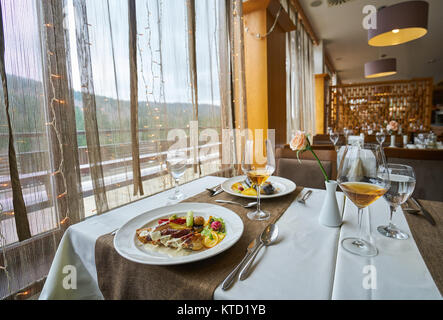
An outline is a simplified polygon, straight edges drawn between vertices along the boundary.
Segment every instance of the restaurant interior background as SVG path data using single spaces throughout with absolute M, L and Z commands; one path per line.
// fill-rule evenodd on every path
M 430 0 L 425 32 L 401 44 L 390 43 L 388 37 L 371 44 L 371 31 L 364 27 L 371 13 L 369 5 L 381 10 L 406 0 L 173 0 L 1 0 L 1 70 L 3 80 L 0 103 L 0 267 L 0 299 L 36 299 L 42 289 L 61 239 L 70 226 L 172 188 L 174 184 L 165 162 L 169 146 L 168 131 L 181 128 L 188 136 L 193 132 L 205 137 L 199 141 L 188 140 L 196 161 L 188 166 L 181 184 L 207 176 L 233 177 L 241 173 L 238 165 L 222 163 L 222 140 L 234 159 L 240 160 L 242 151 L 238 134 L 223 141 L 223 129 L 275 129 L 276 157 L 282 160 L 275 174 L 288 178 L 305 187 L 324 189 L 324 180 L 312 156 L 304 152 L 299 163 L 288 145 L 294 132 L 300 130 L 310 134 L 312 146 L 333 177 L 337 174 L 336 148 L 354 140 L 377 143 L 377 132 L 385 132 L 384 151 L 389 161 L 411 165 L 416 172 L 417 180 L 414 196 L 422 200 L 442 201 L 443 151 L 443 0 Z M 204 136 L 207 129 L 216 129 L 218 141 Z M 335 143 L 331 142 L 331 132 L 339 134 Z M 399 30 L 402 39 L 407 39 L 408 31 Z M 400 15 L 387 20 L 402 23 Z M 397 130 L 388 131 L 393 120 Z

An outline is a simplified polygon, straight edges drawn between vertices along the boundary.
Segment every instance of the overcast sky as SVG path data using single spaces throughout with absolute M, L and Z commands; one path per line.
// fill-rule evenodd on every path
M 139 67 L 139 84 L 140 100 L 145 100 L 145 81 L 148 86 L 148 100 L 161 100 L 164 96 L 165 102 L 191 102 L 186 30 L 186 0 L 167 1 L 153 0 L 137 0 L 137 19 L 140 54 L 138 61 Z M 86 0 L 87 4 L 94 83 L 96 94 L 116 98 L 118 93 L 120 99 L 129 100 L 129 84 L 128 17 L 127 0 Z M 1 0 L 4 18 L 6 49 L 6 61 L 7 73 L 38 80 L 42 79 L 40 44 L 36 4 L 36 0 Z M 218 1 L 196 1 L 197 21 L 196 39 L 197 43 L 197 57 L 199 84 L 199 103 L 220 103 L 218 84 L 218 64 L 216 51 L 218 44 L 216 37 L 217 24 L 215 7 Z M 75 30 L 75 19 L 72 0 L 69 0 L 65 10 L 69 31 L 71 50 L 72 76 L 75 90 L 80 91 L 80 78 L 77 57 Z M 161 73 L 164 78 L 164 91 L 161 91 Z M 162 73 L 158 63 L 162 62 Z M 160 28 L 158 24 L 159 17 L 161 21 Z M 149 37 L 151 46 L 147 46 Z M 161 52 L 159 44 L 161 38 Z

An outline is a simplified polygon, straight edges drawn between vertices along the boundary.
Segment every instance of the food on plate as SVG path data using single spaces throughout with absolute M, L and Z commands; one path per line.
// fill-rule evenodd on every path
M 189 211 L 186 216 L 180 217 L 173 215 L 168 218 L 158 220 L 157 225 L 153 227 L 147 227 L 136 230 L 137 239 L 143 244 L 150 244 L 156 246 L 160 246 L 180 250 L 185 249 L 195 251 L 199 251 L 206 248 L 213 248 L 223 240 L 226 235 L 226 229 L 223 219 L 210 216 L 207 220 L 200 216 L 194 216 L 193 212 Z
M 254 185 L 253 184 L 248 177 L 246 180 L 235 183 L 230 187 L 233 191 L 243 195 L 252 196 L 257 196 L 257 192 Z M 268 181 L 261 186 L 261 195 L 269 195 L 273 194 L 277 192 L 277 189 Z

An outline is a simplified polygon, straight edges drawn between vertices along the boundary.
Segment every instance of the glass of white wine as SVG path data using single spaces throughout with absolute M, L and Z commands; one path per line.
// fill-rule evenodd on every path
M 275 171 L 275 159 L 273 147 L 271 142 L 268 138 L 267 140 L 258 139 L 256 140 L 247 140 L 245 144 L 245 151 L 242 157 L 242 170 L 248 177 L 256 189 L 257 195 L 257 210 L 253 212 L 249 212 L 247 215 L 250 220 L 268 220 L 270 217 L 270 213 L 265 211 L 261 210 L 261 204 L 260 200 L 261 192 L 261 187 L 265 182 Z
M 346 195 L 358 208 L 358 219 L 359 233 L 358 237 L 352 237 L 343 239 L 341 244 L 344 249 L 354 254 L 368 257 L 377 255 L 378 251 L 374 244 L 364 239 L 369 237 L 365 232 L 362 226 L 363 214 L 363 209 L 367 207 L 385 194 L 390 188 L 389 172 L 386 166 L 386 162 L 383 150 L 378 144 L 357 144 L 350 146 L 346 146 L 341 159 L 338 171 L 338 182 L 341 188 Z
M 383 196 L 388 203 L 390 208 L 390 217 L 389 224 L 384 226 L 379 226 L 377 229 L 381 234 L 387 237 L 402 240 L 408 239 L 409 235 L 393 224 L 392 220 L 393 214 L 400 205 L 406 202 L 413 192 L 415 188 L 416 181 L 414 171 L 412 167 L 406 165 L 396 164 L 388 164 L 389 176 L 386 178 L 390 180 L 391 187 Z
M 177 149 L 173 149 L 168 151 L 166 160 L 167 168 L 175 182 L 175 190 L 173 194 L 168 198 L 171 200 L 180 200 L 184 198 L 184 194 L 179 187 L 179 180 L 184 174 L 186 170 L 187 164 L 187 155 L 186 151 L 184 151 Z

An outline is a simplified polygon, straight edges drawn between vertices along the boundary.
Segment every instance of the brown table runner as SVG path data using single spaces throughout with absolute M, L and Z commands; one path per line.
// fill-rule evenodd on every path
M 405 213 L 405 216 L 411 230 L 412 235 L 423 258 L 441 294 L 443 295 L 443 215 L 443 202 L 419 200 L 420 204 L 430 212 L 436 223 L 436 226 L 431 225 L 424 217 L 422 213 L 416 215 Z M 411 203 L 410 206 L 414 207 Z
M 95 256 L 99 287 L 105 299 L 113 300 L 122 299 L 145 299 L 149 300 L 164 299 L 190 300 L 205 299 L 212 299 L 214 291 L 232 270 L 241 260 L 245 254 L 248 246 L 262 231 L 268 224 L 276 222 L 304 188 L 298 187 L 293 193 L 282 197 L 262 201 L 262 208 L 272 214 L 269 221 L 251 221 L 245 216 L 250 209 L 246 209 L 233 205 L 216 203 L 215 199 L 233 200 L 239 202 L 248 203 L 247 199 L 243 199 L 222 193 L 215 197 L 210 197 L 207 191 L 186 200 L 183 202 L 192 202 L 211 203 L 224 206 L 236 212 L 243 221 L 244 225 L 244 233 L 238 242 L 228 250 L 216 256 L 194 263 L 172 266 L 159 266 L 145 265 L 132 262 L 120 256 L 113 247 L 113 236 L 109 234 L 102 236 L 96 241 Z

